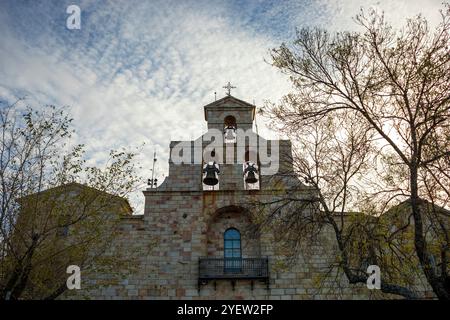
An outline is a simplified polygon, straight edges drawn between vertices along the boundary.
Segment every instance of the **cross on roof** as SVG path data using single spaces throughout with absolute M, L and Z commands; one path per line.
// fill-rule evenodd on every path
M 231 89 L 237 88 L 234 86 L 233 87 L 229 81 L 226 86 L 223 86 L 223 88 L 227 89 L 227 95 L 230 96 L 231 94 Z

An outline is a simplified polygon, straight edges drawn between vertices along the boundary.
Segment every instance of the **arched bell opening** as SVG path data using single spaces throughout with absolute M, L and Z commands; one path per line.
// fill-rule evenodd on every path
M 230 116 L 225 117 L 224 122 L 224 132 L 223 130 L 224 135 L 224 139 L 225 143 L 236 143 L 236 131 L 237 127 L 236 120 L 234 116 L 228 115 Z
M 243 172 L 244 188 L 247 190 L 260 190 L 260 186 L 259 161 L 257 154 L 256 155 L 254 151 L 246 150 L 245 154 L 245 158 L 243 164 Z
M 219 165 L 215 160 L 215 150 L 212 150 L 209 155 L 204 155 L 204 159 L 202 169 L 202 178 L 203 190 L 219 190 L 219 179 L 220 169 Z

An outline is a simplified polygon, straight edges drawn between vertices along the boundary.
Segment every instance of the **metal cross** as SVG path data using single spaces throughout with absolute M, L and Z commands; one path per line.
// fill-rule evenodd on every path
M 226 86 L 223 86 L 223 88 L 227 89 L 227 95 L 230 96 L 231 94 L 231 89 L 237 88 L 234 86 L 233 87 L 229 81 Z

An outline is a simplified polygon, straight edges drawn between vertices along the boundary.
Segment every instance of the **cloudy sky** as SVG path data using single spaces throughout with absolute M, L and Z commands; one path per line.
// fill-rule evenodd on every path
M 223 87 L 229 80 L 237 87 L 232 94 L 237 97 L 261 105 L 264 100 L 276 101 L 291 88 L 287 79 L 267 63 L 268 50 L 292 39 L 296 27 L 319 26 L 334 30 L 347 30 L 356 28 L 352 18 L 361 8 L 375 7 L 384 11 L 388 20 L 399 27 L 406 19 L 421 12 L 432 24 L 438 22 L 442 0 L 330 0 L 262 1 L 258 0 L 236 1 L 228 0 L 164 1 L 101 1 L 79 0 L 40 1 L 1 0 L 0 8 L 0 99 L 10 101 L 25 95 L 34 106 L 49 104 L 70 106 L 77 132 L 76 141 L 86 144 L 90 164 L 100 164 L 106 159 L 110 149 L 147 143 L 139 160 L 145 165 L 142 173 L 143 189 L 150 172 L 153 149 L 158 153 L 157 171 L 160 179 L 167 174 L 168 147 L 170 140 L 186 140 L 197 137 L 206 129 L 202 106 L 213 101 L 215 90 L 219 99 L 225 95 Z M 77 4 L 81 10 L 81 30 L 66 29 L 67 6 Z M 136 194 L 132 201 L 138 212 L 142 210 L 143 196 Z M 259 119 L 258 127 L 265 137 L 277 137 L 264 128 L 264 119 Z

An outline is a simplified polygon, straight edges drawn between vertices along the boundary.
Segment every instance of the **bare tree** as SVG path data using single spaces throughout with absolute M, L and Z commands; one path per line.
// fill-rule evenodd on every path
M 289 46 L 284 44 L 272 51 L 272 64 L 290 76 L 296 91 L 289 94 L 277 105 L 268 104 L 266 112 L 286 133 L 302 130 L 312 135 L 317 143 L 308 144 L 307 150 L 320 153 L 316 163 L 313 156 L 305 165 L 301 159 L 301 175 L 318 188 L 321 207 L 325 214 L 342 213 L 345 207 L 358 208 L 356 204 L 372 200 L 373 207 L 362 210 L 379 215 L 385 212 L 391 202 L 407 199 L 413 223 L 408 222 L 391 235 L 381 233 L 380 218 L 374 225 L 373 232 L 363 231 L 374 239 L 385 238 L 384 244 L 394 245 L 390 238 L 398 235 L 412 223 L 414 250 L 424 275 L 438 298 L 450 299 L 448 272 L 449 237 L 448 232 L 448 216 L 428 214 L 424 201 L 443 207 L 448 206 L 449 197 L 448 180 L 450 176 L 449 118 L 450 56 L 448 52 L 450 40 L 450 8 L 447 4 L 442 12 L 442 20 L 434 32 L 429 31 L 427 21 L 420 16 L 409 20 L 404 28 L 396 33 L 381 15 L 372 10 L 367 15 L 363 11 L 355 18 L 362 32 L 343 32 L 332 35 L 325 30 L 304 28 L 298 31 L 295 41 Z M 330 136 L 329 129 L 322 124 L 342 120 L 343 129 L 351 129 L 345 137 L 345 152 L 340 148 L 332 148 L 327 155 L 319 152 L 329 144 L 322 140 L 324 136 Z M 344 265 L 346 269 L 346 242 L 341 233 L 343 220 L 337 225 L 326 215 L 324 219 L 333 225 Z M 367 183 L 358 188 L 350 181 L 366 170 L 367 159 L 372 159 L 371 172 Z M 414 297 L 407 287 L 384 283 L 384 291 Z M 431 248 L 435 247 L 427 237 L 429 224 L 440 241 L 439 256 L 435 255 Z M 371 245 L 367 249 L 368 257 L 379 262 L 380 256 L 387 248 L 374 248 L 375 241 L 370 241 Z M 365 281 L 366 277 L 361 277 L 350 270 L 345 270 L 346 275 L 352 283 Z M 332 128 L 333 144 L 339 147 L 342 128 Z M 335 169 L 327 169 L 329 175 L 322 173 L 320 161 L 324 161 Z M 353 137 L 365 137 L 364 140 L 352 144 Z M 324 182 L 331 181 L 324 189 L 318 178 Z M 336 163 L 327 158 L 339 158 Z M 394 269 L 397 264 L 392 264 L 390 270 Z
M 386 261 L 387 240 L 384 236 L 390 233 L 385 222 L 377 217 L 375 207 L 367 198 L 366 185 L 370 184 L 373 163 L 376 159 L 375 149 L 377 141 L 375 135 L 358 116 L 342 109 L 337 117 L 326 115 L 318 121 L 303 126 L 301 131 L 289 126 L 283 126 L 282 121 L 276 121 L 278 128 L 291 138 L 295 146 L 292 159 L 294 172 L 281 172 L 273 178 L 276 182 L 280 176 L 302 177 L 297 184 L 292 185 L 273 197 L 272 201 L 255 203 L 261 228 L 270 227 L 277 236 L 277 241 L 290 250 L 285 250 L 293 263 L 299 251 L 306 252 L 319 240 L 321 235 L 329 230 L 334 234 L 338 255 L 331 262 L 329 270 L 341 268 L 351 284 L 366 283 L 368 278 L 367 269 L 368 265 L 379 265 L 383 271 L 383 280 L 381 286 L 383 292 L 402 296 L 413 299 L 419 296 L 410 288 L 417 273 L 411 273 L 410 264 L 403 264 L 397 258 Z M 305 195 L 305 184 L 313 191 L 309 197 Z M 283 154 L 284 159 L 290 156 Z M 389 268 L 385 265 L 391 263 Z M 271 116 L 277 116 L 269 112 Z
M 106 254 L 112 239 L 118 232 L 117 228 L 121 215 L 131 213 L 131 208 L 125 198 L 129 192 L 134 190 L 137 180 L 135 172 L 134 153 L 123 151 L 111 151 L 110 158 L 103 168 L 86 166 L 83 156 L 83 145 L 69 146 L 72 132 L 70 119 L 65 109 L 49 106 L 40 111 L 22 105 L 22 99 L 14 104 L 2 106 L 0 110 L 1 139 L 0 154 L 0 188 L 1 192 L 0 231 L 0 297 L 4 299 L 53 299 L 65 292 L 67 276 L 66 269 L 68 265 L 76 264 L 87 274 L 90 268 L 116 270 L 121 261 L 121 257 Z

